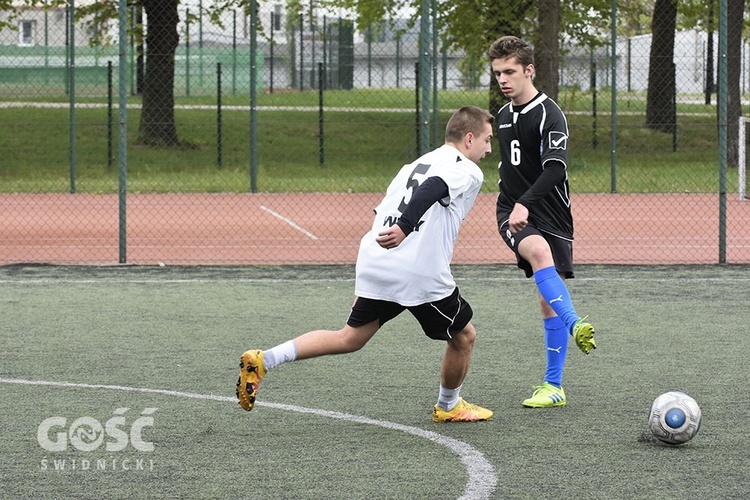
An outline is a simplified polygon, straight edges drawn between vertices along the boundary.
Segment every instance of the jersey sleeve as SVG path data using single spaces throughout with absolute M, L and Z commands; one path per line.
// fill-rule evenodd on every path
M 442 178 L 438 176 L 433 176 L 428 178 L 415 190 L 413 195 L 401 215 L 397 223 L 405 235 L 409 235 L 414 229 L 421 218 L 430 207 L 440 200 L 448 196 L 449 192 L 448 186 Z
M 557 104 L 547 98 L 547 118 L 544 124 L 542 132 L 541 155 L 541 162 L 544 169 L 545 163 L 551 160 L 558 160 L 567 168 L 569 130 L 566 118 L 564 114 Z
M 565 177 L 565 165 L 557 159 L 551 159 L 544 166 L 544 170 L 534 183 L 516 202 L 521 204 L 528 208 L 530 208 L 554 189 Z
M 448 195 L 446 199 L 440 202 L 446 205 L 452 200 L 474 191 L 480 187 L 484 180 L 483 173 L 479 167 L 470 160 L 457 155 L 455 165 L 444 165 L 437 169 L 434 175 L 438 176 L 445 182 L 448 187 Z

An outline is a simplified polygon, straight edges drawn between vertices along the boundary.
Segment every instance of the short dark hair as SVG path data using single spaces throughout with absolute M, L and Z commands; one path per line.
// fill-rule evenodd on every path
M 534 63 L 534 49 L 530 44 L 515 36 L 507 35 L 496 40 L 491 46 L 489 52 L 489 56 L 491 61 L 495 59 L 505 59 L 515 57 L 518 62 L 525 67 Z
M 458 143 L 462 141 L 466 134 L 470 132 L 476 135 L 482 134 L 484 123 L 494 124 L 494 116 L 488 111 L 476 106 L 468 105 L 460 108 L 452 115 L 448 122 L 446 127 L 445 138 L 446 142 L 451 142 Z

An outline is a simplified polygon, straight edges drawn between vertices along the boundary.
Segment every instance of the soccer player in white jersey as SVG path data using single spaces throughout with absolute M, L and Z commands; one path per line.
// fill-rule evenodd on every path
M 439 394 L 431 416 L 435 422 L 480 421 L 489 419 L 494 412 L 465 401 L 459 394 L 469 367 L 476 331 L 471 323 L 472 309 L 460 294 L 452 275 L 450 265 L 454 246 L 462 222 L 471 209 L 483 182 L 483 173 L 477 165 L 491 150 L 493 115 L 475 106 L 465 106 L 454 112 L 446 127 L 445 144 L 403 167 L 389 185 L 386 195 L 376 209 L 371 230 L 362 237 L 356 265 L 355 300 L 346 323 L 339 331 L 317 330 L 308 332 L 268 350 L 248 350 L 242 355 L 236 393 L 241 407 L 248 411 L 253 410 L 260 380 L 271 370 L 282 363 L 328 355 L 354 352 L 363 347 L 384 324 L 407 309 L 415 317 L 428 337 L 447 342 L 442 364 Z
M 533 81 L 534 70 L 533 47 L 515 36 L 504 36 L 494 42 L 489 52 L 493 73 L 504 95 L 511 100 L 498 111 L 496 123 L 501 159 L 499 166 L 500 180 L 496 211 L 498 229 L 507 246 L 516 253 L 518 267 L 524 270 L 527 278 L 534 277 L 540 298 L 547 357 L 547 368 L 543 384 L 535 387 L 532 396 L 522 402 L 522 406 L 540 408 L 566 405 L 566 396 L 561 384 L 569 334 L 573 337 L 579 349 L 587 355 L 596 346 L 593 326 L 577 315 L 564 280 L 575 276 L 572 258 L 573 226 L 567 172 L 568 125 L 563 112 L 553 100 L 535 88 Z

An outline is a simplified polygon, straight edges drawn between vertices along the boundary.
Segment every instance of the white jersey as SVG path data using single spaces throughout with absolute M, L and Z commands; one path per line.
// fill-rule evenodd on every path
M 375 210 L 376 214 L 371 229 L 361 240 L 356 268 L 355 296 L 395 302 L 405 306 L 414 306 L 443 299 L 451 294 L 456 286 L 450 268 L 454 246 L 462 222 L 472 208 L 483 181 L 483 173 L 477 165 L 452 146 L 443 145 L 402 168 L 390 184 L 384 198 Z M 426 179 L 434 176 L 440 177 L 448 186 L 449 195 L 431 206 L 416 224 L 417 228 L 407 236 L 399 246 L 391 249 L 384 249 L 376 241 L 378 233 L 397 222 L 414 191 Z

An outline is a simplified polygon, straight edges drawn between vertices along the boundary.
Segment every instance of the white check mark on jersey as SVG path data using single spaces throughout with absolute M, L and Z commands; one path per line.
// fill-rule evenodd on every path
M 562 136 L 560 139 L 556 140 L 551 140 L 551 144 L 556 147 L 559 147 L 567 138 L 566 136 Z

